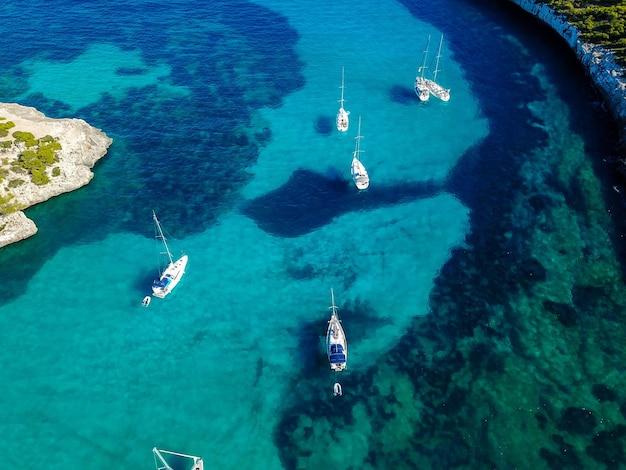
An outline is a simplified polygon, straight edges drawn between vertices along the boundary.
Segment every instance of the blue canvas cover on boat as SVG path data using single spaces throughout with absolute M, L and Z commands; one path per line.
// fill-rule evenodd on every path
M 153 287 L 162 288 L 164 288 L 169 284 L 170 280 L 166 278 L 162 279 L 160 279 L 154 280 L 153 285 Z
M 330 355 L 329 359 L 331 364 L 340 363 L 346 362 L 346 357 L 343 351 L 343 346 L 340 344 L 331 344 L 330 351 Z

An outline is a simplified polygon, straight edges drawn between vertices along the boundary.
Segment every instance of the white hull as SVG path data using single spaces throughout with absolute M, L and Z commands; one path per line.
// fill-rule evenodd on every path
M 428 50 L 430 42 L 430 37 L 429 35 L 426 47 L 423 53 L 422 63 L 418 70 L 418 75 L 415 80 L 414 85 L 414 89 L 416 94 L 420 101 L 424 102 L 429 100 L 430 95 L 430 91 L 425 79 L 424 76 L 427 67 L 426 63 L 428 54 Z
M 152 291 L 154 296 L 159 298 L 163 298 L 171 292 L 181 280 L 185 270 L 188 260 L 188 255 L 184 255 L 174 263 L 170 263 L 158 280 L 155 281 L 152 287 Z
M 363 164 L 354 156 L 351 167 L 351 174 L 355 185 L 359 190 L 363 190 L 369 188 L 369 177 L 367 172 Z
M 326 341 L 327 343 L 327 353 L 330 364 L 330 369 L 336 371 L 342 371 L 346 369 L 347 365 L 347 342 L 345 333 L 336 314 L 333 314 L 328 324 L 327 337 Z M 332 362 L 336 360 L 334 351 L 338 351 L 340 348 L 344 357 L 336 362 Z M 341 346 L 341 348 L 333 347 L 333 345 Z
M 450 97 L 450 90 L 444 88 L 440 85 L 433 81 L 428 80 L 429 89 L 430 93 L 445 102 L 449 101 Z
M 349 121 L 348 112 L 342 107 L 341 107 L 337 115 L 336 120 L 337 129 L 342 132 L 346 132 L 348 129 L 349 125 Z
M 429 100 L 430 94 L 430 90 L 427 84 L 425 79 L 421 77 L 416 77 L 414 85 L 414 89 L 417 96 L 418 96 L 419 100 L 424 102 Z
M 337 308 L 334 303 L 334 293 L 331 288 L 331 295 L 332 303 L 330 308 L 332 312 L 330 320 L 329 319 L 326 340 L 326 348 L 331 370 L 339 372 L 345 370 L 347 366 L 348 351 L 347 348 L 347 339 L 337 314 Z
M 449 101 L 450 97 L 450 90 L 443 87 L 432 80 L 419 77 L 417 77 L 415 83 L 415 91 L 420 101 L 427 101 L 431 94 L 445 102 Z
M 424 52 L 422 64 L 418 70 L 419 75 L 416 78 L 414 84 L 414 90 L 420 101 L 428 101 L 431 94 L 445 102 L 449 101 L 450 97 L 450 90 L 443 87 L 437 83 L 437 74 L 440 72 L 439 67 L 439 61 L 441 57 L 441 52 L 443 37 L 441 35 L 438 52 L 436 57 L 437 61 L 433 72 L 432 79 L 427 79 L 424 75 L 427 68 L 426 63 L 428 53 L 428 49 L 430 41 L 430 36 L 428 36 L 428 40 L 426 48 Z
M 359 117 L 358 124 L 358 130 L 357 135 L 355 138 L 355 149 L 353 153 L 353 159 L 351 165 L 351 174 L 354 184 L 360 190 L 368 189 L 370 182 L 369 177 L 365 167 L 359 159 L 359 155 L 362 151 L 360 148 L 360 140 L 362 137 L 360 133 L 361 125 L 361 117 Z

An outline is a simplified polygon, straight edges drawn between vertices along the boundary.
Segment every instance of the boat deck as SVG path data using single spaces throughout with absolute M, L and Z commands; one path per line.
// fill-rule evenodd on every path
M 331 370 L 342 371 L 346 368 L 347 362 L 347 342 L 345 333 L 337 316 L 333 314 L 330 320 L 327 333 L 327 353 L 330 361 L 331 351 L 332 345 L 340 345 L 345 356 L 343 362 L 331 362 L 330 365 Z

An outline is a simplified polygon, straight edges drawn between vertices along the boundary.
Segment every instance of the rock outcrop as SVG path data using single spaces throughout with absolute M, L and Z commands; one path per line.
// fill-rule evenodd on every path
M 587 71 L 596 87 L 605 101 L 609 110 L 619 127 L 621 146 L 626 152 L 626 81 L 623 68 L 615 62 L 613 54 L 601 46 L 587 43 L 581 41 L 579 31 L 575 27 L 568 23 L 564 16 L 550 7 L 534 0 L 510 0 L 552 27 L 559 35 L 565 39 Z
M 2 247 L 12 243 L 20 241 L 33 235 L 37 232 L 37 228 L 34 222 L 26 217 L 26 215 L 20 211 L 6 215 L 0 216 L 0 247 Z
M 23 184 L 9 188 L 3 184 L 0 188 L 0 195 L 5 196 L 9 193 L 14 197 L 10 200 L 24 209 L 66 192 L 72 191 L 88 184 L 94 176 L 91 169 L 99 159 L 105 155 L 112 141 L 104 132 L 91 126 L 82 119 L 50 119 L 34 108 L 11 103 L 0 103 L 0 118 L 4 118 L 1 122 L 12 121 L 16 126 L 10 129 L 9 136 L 0 140 L 10 140 L 12 133 L 16 131 L 31 132 L 35 138 L 54 137 L 63 147 L 57 152 L 58 162 L 53 165 L 60 170 L 58 176 L 51 176 L 49 183 L 42 185 L 35 184 L 28 178 L 21 177 Z M 25 239 L 38 231 L 35 224 L 20 211 L 4 215 L 0 213 L 0 247 Z M 10 162 L 17 159 L 22 149 L 16 146 L 6 149 L 0 149 L 0 161 L 3 166 L 10 167 Z

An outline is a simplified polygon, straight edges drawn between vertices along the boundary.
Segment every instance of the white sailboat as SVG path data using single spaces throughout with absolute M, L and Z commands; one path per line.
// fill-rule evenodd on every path
M 153 210 L 153 217 L 158 233 L 157 238 L 161 240 L 164 246 L 165 250 L 164 254 L 168 257 L 169 263 L 165 270 L 161 273 L 160 278 L 153 281 L 152 288 L 152 294 L 156 297 L 163 298 L 173 290 L 180 281 L 185 271 L 188 260 L 188 256 L 184 255 L 174 262 L 160 223 L 156 216 L 155 212 Z
M 158 449 L 154 446 L 153 451 L 156 470 L 177 470 L 181 468 L 180 466 L 183 465 L 185 470 L 204 470 L 202 457 L 200 457 L 184 454 L 170 451 Z M 171 460 L 170 464 L 167 460 Z
M 430 89 L 428 85 L 427 80 L 425 77 L 425 72 L 427 68 L 426 64 L 430 40 L 430 36 L 429 34 L 426 47 L 423 52 L 423 56 L 422 65 L 418 69 L 418 73 L 415 80 L 414 85 L 414 90 L 420 101 L 428 101 L 430 94 Z
M 326 340 L 327 353 L 331 370 L 337 371 L 337 372 L 345 370 L 347 365 L 347 356 L 348 352 L 347 347 L 347 339 L 337 313 L 337 308 L 334 303 L 334 292 L 331 288 L 331 317 L 328 323 L 328 327 L 327 331 Z M 339 390 L 341 390 L 339 385 Z
M 450 97 L 450 90 L 443 87 L 437 83 L 437 74 L 441 71 L 439 68 L 439 62 L 441 57 L 441 53 L 443 38 L 442 34 L 440 41 L 437 55 L 436 60 L 435 68 L 433 72 L 433 79 L 428 81 L 430 93 L 445 102 L 449 101 Z
M 344 108 L 344 69 L 342 66 L 342 74 L 341 95 L 341 99 L 339 100 L 340 106 L 339 110 L 336 117 L 336 126 L 339 131 L 344 132 L 348 130 L 349 124 L 349 116 L 348 118 L 349 113 Z
M 370 183 L 368 174 L 365 167 L 361 161 L 359 156 L 362 151 L 360 148 L 360 140 L 362 137 L 360 134 L 361 121 L 361 117 L 359 117 L 358 126 L 358 131 L 355 145 L 355 149 L 353 153 L 353 157 L 351 167 L 351 173 L 354 183 L 359 190 L 363 190 L 368 188 Z

